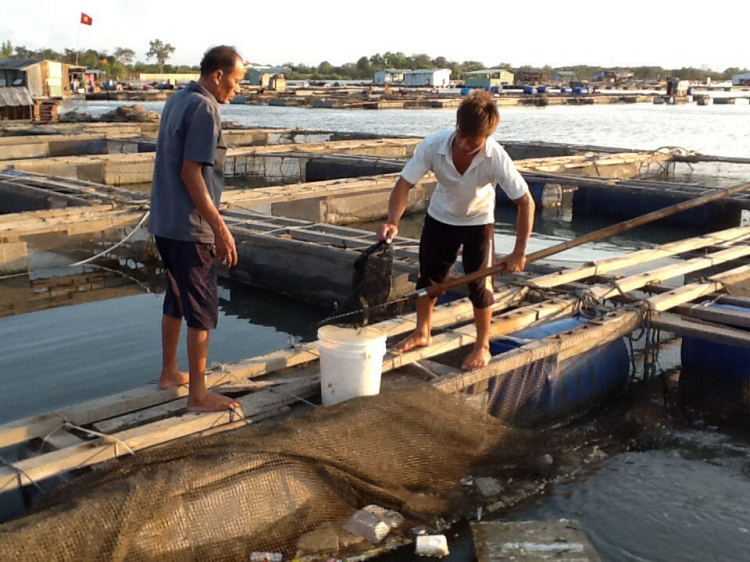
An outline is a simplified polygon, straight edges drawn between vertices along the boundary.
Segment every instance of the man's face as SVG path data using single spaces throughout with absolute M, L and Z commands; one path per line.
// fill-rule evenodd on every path
M 215 74 L 216 90 L 214 94 L 218 102 L 223 104 L 231 101 L 239 91 L 240 82 L 245 76 L 244 66 L 241 60 L 237 59 L 234 68 L 231 72 L 226 73 L 218 69 Z
M 454 141 L 454 145 L 460 152 L 468 155 L 477 153 L 484 148 L 488 136 L 472 137 L 468 137 L 464 136 L 458 131 Z

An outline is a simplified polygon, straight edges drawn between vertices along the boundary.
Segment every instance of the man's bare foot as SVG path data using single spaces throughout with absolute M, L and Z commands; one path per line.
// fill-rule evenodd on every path
M 482 348 L 478 350 L 476 348 L 472 353 L 467 356 L 461 367 L 462 371 L 471 371 L 486 366 L 491 359 L 491 355 L 488 348 Z
M 188 396 L 187 405 L 187 410 L 191 412 L 210 412 L 230 410 L 241 407 L 239 402 L 230 398 L 214 393 L 207 391 L 200 397 Z
M 400 342 L 389 352 L 394 355 L 400 355 L 416 348 L 431 346 L 431 336 L 429 335 L 425 336 L 414 331 L 410 336 Z
M 164 371 L 163 369 L 158 383 L 158 387 L 163 390 L 174 388 L 184 385 L 187 385 L 189 381 L 189 374 L 178 370 L 172 371 Z

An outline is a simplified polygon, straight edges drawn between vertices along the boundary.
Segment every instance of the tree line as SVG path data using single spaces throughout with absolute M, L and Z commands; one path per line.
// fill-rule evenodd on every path
M 749 70 L 734 67 L 719 71 L 702 68 L 688 67 L 669 69 L 658 66 L 636 66 L 608 67 L 585 65 L 577 65 L 560 67 L 523 65 L 517 66 L 504 62 L 488 65 L 479 61 L 468 61 L 460 62 L 448 60 L 444 57 L 431 58 L 426 54 L 417 54 L 408 56 L 401 52 L 359 57 L 356 62 L 335 66 L 325 60 L 317 66 L 296 65 L 292 63 L 285 64 L 293 71 L 287 77 L 291 79 L 345 79 L 358 80 L 371 79 L 375 71 L 387 69 L 417 69 L 446 68 L 451 70 L 451 78 L 456 79 L 462 78 L 464 73 L 487 68 L 498 68 L 507 69 L 513 72 L 531 72 L 543 74 L 549 79 L 555 70 L 573 71 L 578 79 L 591 80 L 594 73 L 604 70 L 612 69 L 625 72 L 632 72 L 634 80 L 644 80 L 648 81 L 663 80 L 673 76 L 686 80 L 696 80 L 705 81 L 708 77 L 713 81 L 721 81 L 730 79 L 735 75 Z
M 324 80 L 371 80 L 375 72 L 386 69 L 417 69 L 446 68 L 451 70 L 451 76 L 455 79 L 460 79 L 464 73 L 485 68 L 502 68 L 517 72 L 521 71 L 540 73 L 550 77 L 555 70 L 573 71 L 578 79 L 591 80 L 593 73 L 613 67 L 577 65 L 554 68 L 550 66 L 537 67 L 528 65 L 514 66 L 505 62 L 487 65 L 479 61 L 453 61 L 441 56 L 433 58 L 426 54 L 406 55 L 402 52 L 389 52 L 361 57 L 357 61 L 335 66 L 326 60 L 316 66 L 290 63 L 282 65 L 292 70 L 287 75 L 287 79 Z M 166 63 L 176 49 L 170 44 L 157 39 L 149 42 L 148 58 L 154 62 L 135 61 L 135 53 L 132 49 L 119 47 L 111 54 L 105 50 L 86 49 L 78 52 L 66 48 L 62 53 L 48 48 L 33 50 L 20 46 L 13 46 L 10 41 L 0 42 L 0 58 L 49 59 L 74 64 L 78 54 L 78 64 L 107 72 L 108 77 L 121 80 L 134 78 L 140 73 L 196 73 L 200 66 L 172 65 Z M 658 66 L 648 66 L 626 67 L 613 68 L 619 71 L 632 72 L 635 80 L 655 81 L 675 76 L 685 80 L 720 81 L 731 79 L 733 75 L 749 71 L 741 68 L 733 67 L 720 71 L 691 67 L 668 69 Z
M 77 51 L 67 48 L 60 52 L 47 48 L 35 50 L 29 49 L 23 46 L 13 46 L 9 40 L 0 43 L 0 59 L 48 59 L 70 64 L 78 64 L 89 69 L 98 69 L 106 72 L 108 77 L 120 80 L 134 79 L 139 73 L 196 73 L 200 66 L 172 65 L 166 63 L 176 49 L 170 44 L 156 39 L 149 42 L 149 50 L 147 54 L 147 59 L 154 59 L 152 63 L 141 62 L 135 60 L 135 51 L 129 48 L 117 47 L 112 54 L 106 50 L 86 49 Z

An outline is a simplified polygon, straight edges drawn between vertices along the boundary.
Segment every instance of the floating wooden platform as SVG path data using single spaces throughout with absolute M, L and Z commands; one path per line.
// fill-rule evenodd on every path
M 529 343 L 493 358 L 487 367 L 464 374 L 446 364 L 429 364 L 434 377 L 429 383 L 446 392 L 457 392 L 540 359 L 553 356 L 562 361 L 619 338 L 647 322 L 662 319 L 662 313 L 696 301 L 721 295 L 729 285 L 750 279 L 750 267 L 737 260 L 750 255 L 750 228 L 734 228 L 544 275 L 529 277 L 497 287 L 491 335 L 496 337 L 573 314 L 581 307 L 581 297 L 563 292 L 546 299 L 544 291 L 577 282 L 586 284 L 588 291 L 606 307 L 607 300 L 632 295 L 641 303 L 636 307 L 614 308 L 576 329 Z M 272 416 L 302 400 L 315 402 L 319 394 L 318 351 L 314 342 L 216 368 L 207 374 L 207 383 L 216 390 L 237 396 L 243 407 L 241 413 L 185 414 L 185 388 L 162 391 L 150 386 L 95 400 L 66 409 L 9 423 L 0 428 L 0 448 L 57 435 L 62 448 L 0 468 L 0 491 L 10 491 L 42 479 L 94 465 L 116 457 L 182 437 L 229 430 Z M 386 387 L 393 373 L 402 379 L 411 377 L 415 384 L 425 384 L 422 378 L 400 368 L 428 359 L 439 361 L 447 353 L 472 344 L 476 336 L 470 303 L 464 298 L 436 308 L 433 326 L 436 332 L 432 345 L 398 356 L 386 356 L 383 365 Z M 676 279 L 719 265 L 722 270 L 650 297 L 641 292 L 668 279 Z M 668 257 L 675 257 L 704 249 L 706 255 L 689 257 L 678 264 L 627 275 L 628 269 Z M 392 337 L 411 331 L 416 323 L 412 313 L 376 325 Z M 745 331 L 725 325 L 721 337 L 731 333 L 748 341 Z M 338 237 L 346 244 L 353 238 L 338 232 L 321 232 L 313 236 Z M 596 282 L 604 275 L 615 276 L 619 272 L 626 272 L 614 282 Z M 538 302 L 528 299 L 533 294 Z
M 296 145 L 292 148 L 286 145 L 266 146 L 228 149 L 224 174 L 228 176 L 258 176 L 268 178 L 277 184 L 303 182 L 306 157 L 321 154 L 354 154 L 392 158 L 409 158 L 421 139 L 375 139 L 304 143 Z M 53 158 L 40 158 L 0 161 L 0 169 L 31 172 L 79 179 L 109 185 L 123 185 L 151 183 L 155 153 L 139 153 L 135 154 L 102 154 Z

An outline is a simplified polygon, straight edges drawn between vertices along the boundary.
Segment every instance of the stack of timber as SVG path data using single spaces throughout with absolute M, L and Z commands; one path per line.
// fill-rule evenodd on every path
M 714 299 L 725 293 L 726 288 L 750 279 L 750 267 L 740 261 L 750 255 L 750 228 L 736 228 L 634 252 L 517 282 L 512 279 L 498 279 L 491 330 L 493 339 L 575 314 L 581 307 L 581 298 L 563 290 L 572 283 L 584 283 L 592 297 L 600 301 L 601 315 L 571 330 L 535 340 L 493 358 L 486 367 L 466 374 L 451 366 L 446 354 L 473 344 L 476 334 L 471 303 L 465 298 L 436 307 L 433 325 L 435 335 L 431 345 L 397 356 L 386 355 L 383 363 L 384 385 L 389 386 L 395 376 L 412 379 L 415 384 L 425 384 L 424 377 L 401 368 L 421 362 L 431 374 L 428 383 L 445 392 L 457 392 L 505 375 L 547 357 L 560 361 L 586 353 L 623 336 L 647 322 L 669 322 L 670 314 L 703 299 Z M 45 440 L 54 450 L 0 467 L 0 492 L 6 492 L 63 473 L 96 465 L 113 458 L 188 436 L 227 431 L 281 415 L 291 415 L 288 409 L 304 402 L 316 402 L 320 393 L 317 343 L 313 342 L 216 368 L 207 374 L 207 384 L 216 391 L 236 396 L 242 405 L 241 412 L 197 414 L 186 412 L 186 388 L 160 390 L 151 385 L 49 413 L 15 421 L 0 427 L 0 448 Z M 390 338 L 402 335 L 414 329 L 416 317 L 411 313 L 377 324 Z M 705 278 L 690 278 L 682 284 L 649 297 L 647 292 L 666 280 L 679 281 L 681 277 L 717 267 Z M 630 296 L 638 301 L 638 306 L 608 308 L 607 301 Z M 746 345 L 749 339 L 745 331 L 727 325 L 721 328 L 723 338 L 728 332 Z M 644 266 L 667 257 L 679 263 L 643 271 Z M 602 281 L 603 276 L 617 276 L 615 281 Z

